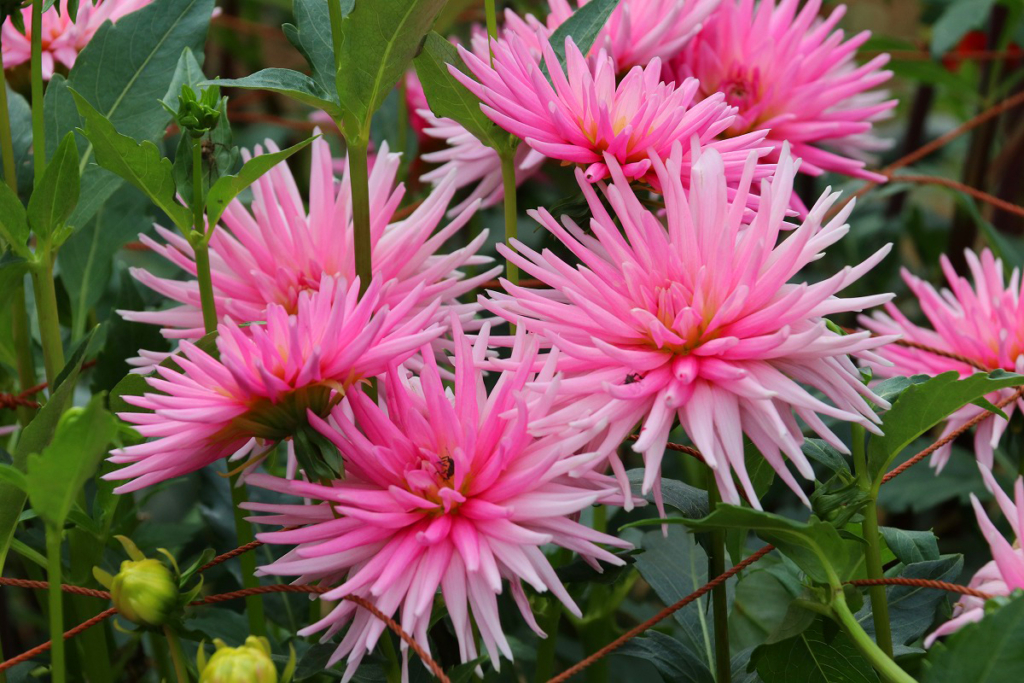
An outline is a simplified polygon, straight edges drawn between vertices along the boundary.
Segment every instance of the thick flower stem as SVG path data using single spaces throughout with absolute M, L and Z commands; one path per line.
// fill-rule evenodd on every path
M 853 459 L 860 487 L 870 496 L 870 500 L 863 510 L 862 534 L 865 542 L 864 551 L 867 574 L 870 579 L 884 579 L 884 572 L 882 567 L 876 497 L 877 493 L 868 470 L 865 448 L 865 429 L 859 425 L 852 425 L 852 449 Z M 868 587 L 872 610 L 872 614 L 878 647 L 890 658 L 894 655 L 885 585 Z
M 193 182 L 193 197 L 192 201 L 193 223 L 194 230 L 198 233 L 204 234 L 206 230 L 204 218 L 205 202 L 202 179 L 202 138 L 192 138 Z
M 53 275 L 52 258 L 48 245 L 35 255 L 37 260 L 33 265 L 32 271 L 35 299 L 46 378 L 52 390 L 57 376 L 64 366 L 64 356 Z
M 47 566 L 49 614 L 49 624 L 51 640 L 51 683 L 65 683 L 65 650 L 63 634 L 63 597 L 61 589 L 61 529 L 47 524 L 46 529 Z
M 167 640 L 173 666 L 177 683 L 189 683 L 189 679 L 184 656 L 180 641 L 172 629 L 168 626 L 164 626 L 163 631 Z
M 206 240 L 201 237 L 191 240 L 194 252 L 204 324 L 204 328 L 207 334 L 217 330 L 217 316 L 215 299 L 213 290 L 209 254 L 209 246 Z
M 847 605 L 841 591 L 835 595 L 832 606 L 834 614 L 844 629 L 864 656 L 888 683 L 917 683 L 917 681 L 898 666 L 895 661 L 880 648 L 863 629 Z
M 517 220 L 515 162 L 515 150 L 501 154 L 501 167 L 504 195 L 505 240 L 507 245 L 513 239 L 517 239 Z M 518 267 L 508 260 L 506 266 L 506 278 L 515 285 L 519 283 L 519 274 Z
M 712 590 L 714 628 L 715 638 L 716 678 L 717 683 L 729 683 L 731 679 L 731 662 L 729 642 L 728 608 L 726 584 L 722 582 Z M 724 530 L 711 531 L 711 552 L 708 559 L 709 566 L 708 579 L 714 579 L 725 572 L 726 535 Z M 708 472 L 708 483 L 709 515 L 721 501 L 713 472 Z
M 31 51 L 31 77 L 33 148 L 34 162 L 34 183 L 38 185 L 45 170 L 46 159 L 44 105 L 44 89 L 42 73 L 42 14 L 43 0 L 34 0 L 32 8 Z
M 13 140 L 10 119 L 6 80 L 2 55 L 0 55 L 0 154 L 3 158 L 3 177 L 11 190 L 17 193 L 17 187 L 16 168 L 14 158 Z
M 360 294 L 364 293 L 369 285 L 372 275 L 372 264 L 367 156 L 367 142 L 362 140 L 350 140 L 348 144 L 349 176 L 351 186 L 354 233 L 354 241 L 356 273 L 360 280 Z
M 26 301 L 26 292 L 23 285 L 19 285 L 13 293 L 11 305 L 11 331 L 16 359 L 19 387 L 23 390 L 36 385 L 36 370 L 32 350 Z M 25 406 L 19 406 L 18 411 L 19 422 L 24 426 L 31 420 L 35 412 L 32 408 Z
M 246 545 L 254 540 L 254 536 L 251 525 L 245 518 L 245 512 L 240 506 L 248 501 L 245 486 L 238 486 L 238 474 L 229 480 L 238 546 Z M 250 595 L 245 598 L 246 608 L 250 629 L 250 634 L 257 636 L 266 636 L 266 627 L 262 599 L 261 595 Z M 244 588 L 253 588 L 259 585 L 258 579 L 255 575 L 256 567 L 256 556 L 250 551 L 239 556 L 239 561 Z
M 557 639 L 559 626 L 561 618 L 561 606 L 556 601 L 550 600 L 544 613 L 541 618 L 541 626 L 547 637 L 539 642 L 537 648 L 534 680 L 538 683 L 543 683 L 551 678 L 555 672 Z
M 495 0 L 485 0 L 485 17 L 487 32 L 490 39 L 493 40 L 497 38 L 496 4 Z M 490 60 L 490 65 L 493 69 L 493 49 L 489 50 Z

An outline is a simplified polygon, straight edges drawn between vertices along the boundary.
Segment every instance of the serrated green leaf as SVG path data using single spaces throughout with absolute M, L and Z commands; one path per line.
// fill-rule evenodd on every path
M 930 531 L 923 531 L 907 530 L 891 527 L 881 527 L 880 531 L 887 545 L 899 561 L 907 565 L 915 563 L 939 559 L 939 552 L 936 536 Z
M 869 663 L 864 659 L 851 639 L 844 632 L 831 629 L 820 617 L 796 637 L 757 648 L 751 656 L 751 663 L 764 683 L 872 683 L 877 683 L 879 679 Z
M 714 683 L 714 677 L 708 666 L 685 645 L 671 636 L 652 630 L 643 637 L 633 638 L 614 651 L 617 656 L 626 656 L 642 659 L 653 665 L 661 675 L 664 681 L 675 683 Z
M 451 65 L 465 73 L 469 73 L 454 46 L 447 40 L 435 32 L 427 34 L 421 53 L 414 59 L 417 74 L 431 110 L 436 116 L 449 118 L 460 124 L 483 144 L 502 153 L 514 148 L 518 141 L 491 121 L 480 109 L 480 100 L 453 77 L 447 67 Z
M 328 95 L 325 99 L 335 103 L 338 102 L 335 78 L 335 67 L 328 2 L 321 0 L 294 0 L 293 9 L 296 25 L 284 24 L 283 30 L 288 40 L 305 58 L 310 67 L 313 79 L 320 89 Z M 354 6 L 354 0 L 330 0 L 340 2 L 342 17 L 348 16 Z
M 0 239 L 4 244 L 0 244 L 0 248 L 8 245 L 14 253 L 27 258 L 33 254 L 27 245 L 29 235 L 29 228 L 25 208 L 18 197 L 6 183 L 0 183 Z
M 170 160 L 163 157 L 155 144 L 148 140 L 139 143 L 132 138 L 118 133 L 114 126 L 78 93 L 72 91 L 86 126 L 82 132 L 90 141 L 95 152 L 97 162 L 126 180 L 149 197 L 184 233 L 192 228 L 192 215 L 188 209 L 177 202 L 175 195 L 175 184 Z
M 336 119 L 342 116 L 342 110 L 339 104 L 332 99 L 332 95 L 311 78 L 299 72 L 283 68 L 269 68 L 238 79 L 219 79 L 215 81 L 203 81 L 202 86 L 216 83 L 222 87 L 231 87 L 254 90 L 265 90 L 282 94 L 312 107 L 323 110 Z
M 80 189 L 79 160 L 74 133 L 69 131 L 64 137 L 49 161 L 38 185 L 33 192 L 28 205 L 27 217 L 30 226 L 39 240 L 49 240 L 55 231 L 65 224 L 78 202 Z
M 804 454 L 810 459 L 824 466 L 830 471 L 834 473 L 842 472 L 849 473 L 850 469 L 845 457 L 836 449 L 821 439 L 811 438 L 806 438 L 801 448 Z
M 619 0 L 592 0 L 578 9 L 559 26 L 552 34 L 548 40 L 564 71 L 566 66 L 565 39 L 570 36 L 583 55 L 587 55 L 602 29 L 606 24 L 611 14 L 619 4 Z
M 228 206 L 238 195 L 275 166 L 313 142 L 317 138 L 311 137 L 304 141 L 279 152 L 263 154 L 252 158 L 242 166 L 237 175 L 226 175 L 219 178 L 210 188 L 207 198 L 207 205 L 206 209 L 209 225 L 215 226 Z
M 978 623 L 968 624 L 945 640 L 944 646 L 933 646 L 925 660 L 926 672 L 921 683 L 1018 683 L 1024 679 L 1024 595 L 1014 599 L 1008 604 L 987 615 Z
M 959 408 L 996 390 L 1024 384 L 1024 376 L 998 370 L 988 374 L 978 373 L 961 380 L 957 372 L 953 371 L 941 374 L 925 382 L 907 387 L 883 418 L 884 436 L 872 435 L 868 444 L 868 468 L 877 487 L 893 459 L 907 446 Z
M 336 78 L 338 98 L 343 110 L 343 129 L 348 140 L 368 139 L 371 116 L 381 105 L 388 94 L 403 76 L 438 14 L 445 4 L 445 0 L 376 0 L 372 2 L 356 2 L 354 8 L 341 21 L 343 39 L 338 57 L 342 67 Z
M 662 477 L 661 482 L 662 496 L 665 504 L 679 511 L 686 517 L 695 519 L 708 515 L 708 501 L 707 492 L 680 481 Z M 630 483 L 633 494 L 639 496 L 645 470 L 639 468 L 627 471 L 627 477 Z M 650 502 L 654 502 L 653 492 L 644 497 Z

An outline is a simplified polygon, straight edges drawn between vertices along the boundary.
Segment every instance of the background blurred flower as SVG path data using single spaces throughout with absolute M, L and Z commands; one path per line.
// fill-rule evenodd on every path
M 864 386 L 849 354 L 861 355 L 890 341 L 865 332 L 843 336 L 828 329 L 824 316 L 876 305 L 892 298 L 889 293 L 842 300 L 835 295 L 865 274 L 889 252 L 888 244 L 862 263 L 812 285 L 801 278 L 800 271 L 848 232 L 849 204 L 827 223 L 824 217 L 839 194 L 822 195 L 804 222 L 780 242 L 785 217 L 798 164 L 784 148 L 774 178 L 761 184 L 761 204 L 748 226 L 743 219 L 757 156 L 750 154 L 735 198 L 730 202 L 722 157 L 714 150 L 704 151 L 694 165 L 692 185 L 687 193 L 680 179 L 681 148 L 677 145 L 665 165 L 652 153 L 651 158 L 665 195 L 665 224 L 639 201 L 615 161 L 608 156 L 613 184 L 601 187 L 612 214 L 578 170 L 577 177 L 594 215 L 587 233 L 566 218 L 562 226 L 543 208 L 530 214 L 581 261 L 574 267 L 546 249 L 540 254 L 513 240 L 517 253 L 500 244 L 500 253 L 552 289 L 530 290 L 502 282 L 508 294 L 493 294 L 490 310 L 543 335 L 565 355 L 558 368 L 566 374 L 560 388 L 567 407 L 550 415 L 555 430 L 558 418 L 572 417 L 576 422 L 607 421 L 608 429 L 597 450 L 607 454 L 624 488 L 628 484 L 616 450 L 641 420 L 644 426 L 632 449 L 645 455 L 644 492 L 658 488 L 660 465 L 676 416 L 711 468 L 727 503 L 741 502 L 732 474 L 736 474 L 751 505 L 760 507 L 744 463 L 743 435 L 748 436 L 779 475 L 806 503 L 806 498 L 784 463 L 784 453 L 809 480 L 815 476 L 800 447 L 804 438 L 795 416 L 840 452 L 848 449 L 819 416 L 861 424 L 875 432 L 878 419 L 869 403 L 888 405 Z M 808 391 L 820 391 L 831 405 Z M 537 430 L 550 426 L 539 420 Z
M 323 415 L 358 381 L 383 373 L 391 363 L 402 362 L 444 330 L 429 323 L 436 311 L 437 302 L 411 316 L 409 311 L 421 301 L 422 284 L 392 308 L 380 303 L 387 287 L 377 278 L 360 299 L 358 279 L 350 283 L 324 275 L 317 290 L 300 292 L 294 315 L 276 303 L 266 308 L 266 323 L 243 329 L 229 319 L 218 326 L 217 359 L 188 341 L 182 342 L 181 353 L 173 357 L 181 371 L 162 366 L 146 381 L 155 392 L 137 396 L 124 396 L 125 402 L 149 412 L 125 412 L 118 415 L 151 441 L 112 451 L 112 463 L 133 463 L 104 476 L 112 480 L 133 479 L 114 491 L 129 492 L 199 469 L 224 457 L 259 456 L 276 442 L 291 436 L 306 423 L 307 411 Z
M 1004 279 L 1004 264 L 987 249 L 979 256 L 969 249 L 964 254 L 975 284 L 956 274 L 948 258 L 944 254 L 939 259 L 950 288 L 937 291 L 935 287 L 904 269 L 901 274 L 933 329 L 915 325 L 894 304 L 887 304 L 884 312 L 875 313 L 873 317 L 861 316 L 859 324 L 879 334 L 902 335 L 903 339 L 971 360 L 986 371 L 1000 369 L 1024 373 L 1024 303 L 1021 298 L 1020 271 L 1014 268 L 1008 283 Z M 965 377 L 981 370 L 967 362 L 906 346 L 888 345 L 877 353 L 889 363 L 872 365 L 873 372 L 883 377 L 923 374 L 936 375 L 953 370 Z M 1001 417 L 995 415 L 978 425 L 975 432 L 974 449 L 980 463 L 989 468 L 993 466 L 993 453 L 1009 423 Z M 942 436 L 949 434 L 986 410 L 970 403 L 948 417 Z M 932 454 L 931 465 L 941 470 L 949 460 L 952 444 L 947 444 Z M 1012 395 L 1017 390 L 1009 388 L 988 395 L 986 400 L 995 403 Z M 1019 400 L 1003 408 L 1007 416 L 1012 416 L 1015 406 L 1024 409 L 1024 401 Z
M 980 467 L 986 486 L 993 494 L 1016 539 L 1012 546 L 994 526 L 975 494 L 969 494 L 981 531 L 989 545 L 994 559 L 983 566 L 974 576 L 968 586 L 992 596 L 1009 596 L 1014 590 L 1024 589 L 1024 551 L 1021 547 L 1024 524 L 1024 477 L 1018 478 L 1015 485 L 1013 501 L 1001 489 L 988 469 Z M 967 624 L 980 621 L 985 615 L 985 599 L 966 595 L 960 598 L 953 610 L 952 618 L 938 628 L 925 639 L 925 647 L 929 647 L 938 638 L 953 633 Z
M 339 585 L 321 596 L 330 602 L 352 594 L 372 601 L 385 615 L 397 614 L 402 627 L 426 648 L 435 593 L 442 592 L 464 663 L 477 657 L 474 626 L 497 670 L 500 656 L 513 657 L 499 619 L 497 598 L 506 580 L 523 619 L 541 636 L 521 581 L 541 592 L 551 591 L 575 616 L 581 614 L 540 548 L 550 542 L 578 553 L 599 570 L 598 560 L 620 566 L 624 561 L 596 544 L 629 549 L 630 544 L 576 522 L 570 517 L 596 502 L 617 500 L 613 479 L 594 474 L 572 479 L 565 473 L 594 454 L 574 455 L 595 432 L 564 429 L 558 434 L 535 439 L 528 426 L 549 411 L 558 380 L 553 376 L 554 356 L 549 357 L 537 375 L 531 368 L 538 359 L 536 340 L 520 334 L 512 354 L 519 368 L 502 374 L 488 393 L 482 372 L 473 366 L 487 351 L 488 332 L 485 327 L 472 348 L 455 321 L 455 391 L 446 389 L 430 353 L 420 378 L 392 365 L 380 406 L 360 391 L 349 394 L 346 407 L 334 408 L 329 423 L 312 416 L 311 420 L 340 450 L 346 462 L 346 479 L 325 485 L 254 474 L 249 483 L 317 501 L 314 505 L 248 504 L 248 509 L 274 513 L 257 521 L 303 528 L 260 534 L 261 541 L 297 546 L 262 572 L 277 575 L 299 575 L 299 582 L 319 581 Z M 298 632 L 303 636 L 327 628 L 323 641 L 349 627 L 327 666 L 348 655 L 344 681 L 350 678 L 386 626 L 353 602 L 343 601 L 320 621 Z M 525 385 L 537 377 L 552 385 L 546 394 L 529 394 Z
M 42 73 L 44 80 L 52 78 L 57 61 L 68 69 L 73 67 L 78 55 L 105 21 L 114 21 L 149 4 L 153 0 L 100 0 L 95 4 L 90 0 L 81 0 L 76 18 L 73 22 L 68 12 L 68 0 L 60 0 L 59 9 L 53 6 L 42 15 Z M 9 18 L 0 29 L 0 39 L 4 68 L 9 69 L 31 60 L 31 6 L 21 10 L 27 32 L 23 33 L 16 29 Z
M 765 142 L 774 146 L 773 160 L 779 157 L 783 143 L 789 141 L 793 155 L 802 159 L 801 171 L 815 175 L 828 171 L 883 182 L 885 177 L 865 170 L 864 153 L 886 148 L 889 144 L 869 134 L 874 122 L 889 115 L 897 100 L 887 100 L 887 92 L 871 90 L 891 77 L 891 72 L 879 70 L 890 58 L 880 54 L 859 67 L 855 60 L 857 49 L 871 36 L 866 30 L 843 43 L 843 31 L 833 30 L 845 12 L 845 6 L 839 6 L 825 19 L 819 19 L 820 0 L 810 0 L 800 9 L 798 0 L 762 0 L 755 11 L 753 0 L 724 0 L 678 58 L 675 67 L 678 79 L 692 76 L 699 79 L 701 96 L 712 97 L 724 92 L 726 102 L 739 109 L 725 136 L 741 135 L 754 130 L 770 129 Z

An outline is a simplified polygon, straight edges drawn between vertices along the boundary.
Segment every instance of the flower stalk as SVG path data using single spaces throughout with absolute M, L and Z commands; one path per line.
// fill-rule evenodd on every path
M 835 595 L 832 605 L 833 614 L 850 637 L 859 650 L 884 679 L 890 683 L 918 683 L 915 679 L 900 668 L 898 664 L 871 639 L 861 626 L 847 605 L 843 593 L 840 589 Z
M 181 645 L 180 640 L 171 628 L 165 625 L 163 631 L 167 641 L 177 683 L 189 683 L 189 678 Z
M 51 650 L 51 683 L 62 683 L 66 680 L 65 673 L 65 645 L 63 635 L 63 598 L 61 588 L 61 529 L 47 523 L 46 531 L 48 597 L 50 638 L 52 643 Z
M 729 683 L 731 679 L 731 661 L 729 643 L 728 610 L 726 583 L 722 582 L 712 590 L 713 614 L 715 641 L 716 679 L 717 683 Z M 725 572 L 726 532 L 720 529 L 711 532 L 711 552 L 708 559 L 708 580 L 714 579 Z M 708 491 L 709 515 L 721 502 L 721 498 L 713 472 L 708 472 Z
M 238 546 L 246 545 L 254 540 L 254 536 L 251 524 L 245 519 L 245 510 L 240 506 L 249 500 L 244 485 L 240 487 L 237 474 L 229 480 Z M 251 634 L 259 637 L 266 636 L 266 625 L 262 600 L 262 595 L 250 595 L 245 598 L 246 608 Z M 244 588 L 258 587 L 259 582 L 255 574 L 256 570 L 256 555 L 250 552 L 239 555 L 239 560 Z
M 507 244 L 513 239 L 517 239 L 517 208 L 515 168 L 515 153 L 514 149 L 501 154 L 501 167 L 504 195 L 503 201 L 505 226 L 505 240 Z M 507 259 L 506 264 L 506 277 L 512 284 L 519 284 L 519 271 L 517 266 Z

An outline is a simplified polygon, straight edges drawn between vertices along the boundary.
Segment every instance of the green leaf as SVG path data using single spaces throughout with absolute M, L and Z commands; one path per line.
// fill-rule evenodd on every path
M 365 0 L 356 3 L 351 12 L 341 20 L 343 38 L 338 57 L 342 68 L 336 76 L 339 101 L 344 111 L 343 120 L 347 140 L 368 139 L 371 116 L 381 105 L 388 94 L 403 76 L 438 14 L 445 4 L 445 0 Z
M 82 133 L 89 139 L 95 150 L 97 162 L 129 182 L 144 193 L 185 233 L 192 228 L 192 216 L 190 211 L 175 200 L 175 184 L 170 160 L 163 157 L 155 144 L 148 140 L 138 143 L 132 138 L 118 133 L 109 120 L 104 117 L 77 92 L 72 92 L 86 125 Z
M 25 208 L 18 197 L 9 187 L 6 183 L 0 183 L 0 241 L 0 249 L 5 244 L 10 246 L 13 252 L 23 257 L 29 257 L 33 254 L 27 245 L 29 235 L 29 230 Z
M 957 45 L 963 36 L 972 30 L 977 29 L 984 25 L 996 0 L 955 0 L 946 7 L 943 13 L 932 27 L 932 35 L 930 48 L 933 57 L 939 57 Z
M 930 379 L 929 375 L 920 374 L 909 377 L 894 377 L 886 379 L 873 386 L 872 390 L 877 396 L 890 403 L 895 402 L 904 391 L 911 386 L 923 383 Z
M 850 473 L 850 468 L 845 456 L 836 449 L 821 439 L 811 438 L 806 438 L 802 446 L 802 451 L 808 458 L 822 465 L 832 472 L 837 473 L 841 472 Z
M 115 23 L 105 22 L 81 52 L 67 80 L 67 86 L 79 93 L 122 134 L 134 139 L 156 141 L 162 139 L 170 117 L 161 103 L 175 74 L 183 49 L 188 46 L 201 63 L 214 0 L 155 0 L 139 10 L 123 17 Z M 82 182 L 82 198 L 70 222 L 82 228 L 121 182 L 118 177 L 91 163 L 94 151 L 89 141 L 82 141 L 80 147 Z M 55 78 L 47 88 L 45 103 L 48 140 L 56 140 L 83 125 L 75 105 L 68 95 L 68 89 L 60 87 L 61 79 Z
M 44 240 L 49 240 L 55 231 L 63 226 L 70 216 L 78 202 L 80 189 L 79 160 L 74 133 L 69 131 L 64 137 L 49 161 L 39 184 L 32 193 L 28 206 L 27 216 L 29 224 L 38 238 Z
M 254 90 L 265 90 L 282 94 L 312 107 L 323 110 L 333 117 L 339 119 L 342 115 L 342 109 L 334 99 L 331 93 L 325 90 L 313 79 L 299 72 L 283 68 L 269 68 L 238 79 L 219 79 L 215 81 L 205 81 L 200 85 L 209 85 L 215 83 L 223 87 L 231 87 Z
M 173 111 L 177 111 L 179 106 L 178 99 L 183 85 L 187 85 L 198 91 L 201 84 L 206 81 L 201 64 L 196 58 L 190 47 L 185 47 L 182 51 L 169 86 L 162 100 L 165 105 Z
M 994 254 L 1004 262 L 1004 267 L 1008 269 L 1024 266 L 1024 249 L 1018 240 L 1014 241 L 1000 231 L 980 213 L 975 199 L 962 192 L 955 192 L 958 204 L 964 208 L 974 222 L 980 229 Z
M 907 387 L 884 417 L 882 428 L 884 436 L 873 435 L 868 442 L 868 467 L 877 487 L 894 458 L 909 444 L 961 407 L 996 390 L 1024 384 L 1024 376 L 997 370 L 989 374 L 978 373 L 961 380 L 955 371 L 944 373 L 925 382 Z
M 944 646 L 933 645 L 926 659 L 927 671 L 921 683 L 1018 683 L 1024 679 L 1024 596 L 1018 596 L 1008 604 L 987 615 L 978 623 L 966 625 L 944 641 Z
M 29 499 L 33 509 L 51 528 L 62 529 L 78 493 L 95 472 L 117 430 L 116 419 L 104 408 L 105 396 L 97 393 L 85 407 L 69 409 L 60 419 L 51 443 L 41 452 L 29 455 L 27 465 L 27 480 Z
M 936 560 L 940 557 L 936 537 L 931 531 L 923 531 L 905 530 L 892 527 L 881 527 L 880 531 L 887 545 L 899 561 L 908 565 L 929 560 Z
M 210 188 L 207 198 L 207 213 L 209 225 L 216 225 L 223 213 L 231 202 L 244 190 L 279 163 L 282 162 L 314 141 L 317 137 L 311 137 L 304 141 L 279 152 L 263 154 L 252 158 L 244 164 L 237 175 L 228 175 L 220 177 Z
M 762 644 L 782 628 L 787 618 L 790 604 L 802 593 L 803 588 L 796 571 L 781 563 L 764 567 L 759 563 L 741 577 L 736 585 L 733 604 L 729 617 L 730 641 L 733 648 L 751 648 Z
M 31 107 L 22 95 L 8 87 L 7 92 L 9 117 L 11 130 L 18 191 L 19 196 L 27 199 L 31 192 L 34 179 L 33 174 L 32 139 Z M 4 159 L 2 153 L 0 153 L 0 160 Z
M 611 14 L 619 4 L 619 0 L 592 0 L 579 8 L 556 29 L 549 38 L 549 42 L 563 69 L 566 67 L 565 44 L 566 37 L 570 37 L 584 56 L 588 54 L 603 27 L 605 26 Z
M 694 531 L 710 531 L 716 529 L 750 529 L 764 540 L 774 545 L 816 582 L 833 584 L 845 577 L 853 559 L 847 544 L 833 526 L 812 516 L 809 522 L 800 522 L 767 512 L 729 505 L 720 505 L 706 518 L 699 520 L 680 520 Z
M 436 116 L 450 118 L 461 125 L 482 143 L 500 152 L 506 151 L 519 141 L 492 122 L 480 109 L 480 100 L 452 76 L 448 69 L 449 64 L 463 72 L 469 73 L 455 47 L 447 39 L 432 31 L 426 38 L 421 53 L 414 59 L 417 74 L 431 110 Z
M 328 94 L 325 98 L 336 105 L 338 101 L 335 77 L 335 67 L 328 2 L 321 0 L 294 0 L 292 9 L 297 25 L 285 24 L 282 29 L 289 41 L 304 56 L 312 71 L 312 78 L 321 91 Z M 340 2 L 342 17 L 347 16 L 354 8 L 354 0 L 329 0 Z
M 871 666 L 861 655 L 853 642 L 844 632 L 827 627 L 820 616 L 813 624 L 796 637 L 757 648 L 751 656 L 751 663 L 764 683 L 877 683 L 878 678 Z
M 681 642 L 668 635 L 652 630 L 643 637 L 633 638 L 614 651 L 616 655 L 633 657 L 647 661 L 657 669 L 664 681 L 675 683 L 714 683 L 714 678 L 708 666 Z
M 708 501 L 707 492 L 680 481 L 661 477 L 662 496 L 666 505 L 676 509 L 686 517 L 695 519 L 708 515 Z M 627 477 L 630 483 L 633 494 L 639 496 L 644 474 L 643 468 L 638 468 L 627 471 Z M 645 497 L 649 502 L 654 503 L 653 491 Z
M 922 650 L 908 646 L 921 638 L 933 623 L 939 606 L 946 601 L 946 593 L 932 588 L 894 585 L 886 587 L 886 599 L 889 606 L 889 615 L 896 657 Z M 953 582 L 958 580 L 963 567 L 963 557 L 959 555 L 946 555 L 939 559 L 913 563 L 892 572 L 887 572 L 886 576 Z M 866 632 L 874 638 L 875 631 L 870 600 L 866 601 L 864 607 L 854 615 Z
M 10 465 L 0 464 L 0 481 L 14 487 L 23 493 L 27 493 L 28 489 L 28 484 L 24 473 Z

